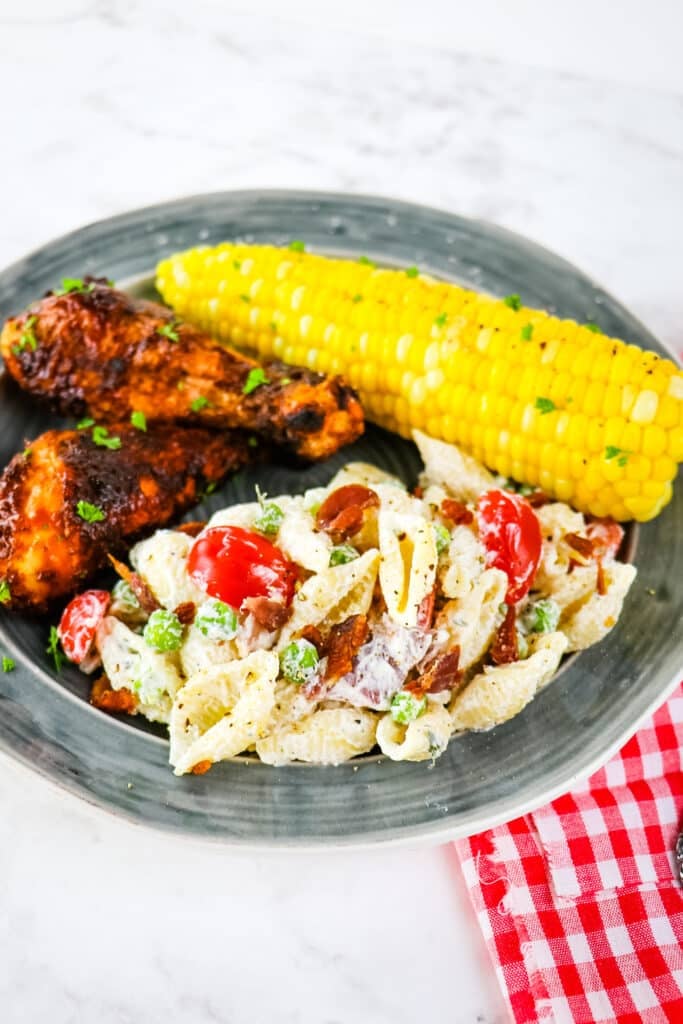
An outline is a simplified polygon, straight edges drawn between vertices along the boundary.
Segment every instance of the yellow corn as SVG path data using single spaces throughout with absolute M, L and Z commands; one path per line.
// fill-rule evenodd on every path
M 332 259 L 293 249 L 227 243 L 191 249 L 159 263 L 156 284 L 165 301 L 180 314 L 220 338 L 269 357 L 331 373 L 342 373 L 361 395 L 369 419 L 408 438 L 413 427 L 458 444 L 498 473 L 532 484 L 588 513 L 643 521 L 654 517 L 671 498 L 672 483 L 683 455 L 683 374 L 671 361 L 567 320 L 521 306 L 515 299 L 500 300 L 408 271 L 376 268 L 371 262 Z

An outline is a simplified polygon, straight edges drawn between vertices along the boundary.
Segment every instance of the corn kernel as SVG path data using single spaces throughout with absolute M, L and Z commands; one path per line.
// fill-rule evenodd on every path
M 655 457 L 665 453 L 667 446 L 667 436 L 666 431 L 659 426 L 655 425 L 649 425 L 644 428 L 642 439 L 642 446 L 643 454 L 649 457 Z
M 683 409 L 681 401 L 668 395 L 664 395 L 659 402 L 657 421 L 658 425 L 667 430 L 683 425 Z
M 659 397 L 656 392 L 649 389 L 645 389 L 640 392 L 631 410 L 630 418 L 634 423 L 645 424 L 652 423 L 656 416 L 659 402 Z
M 675 477 L 677 470 L 677 464 L 673 459 L 665 455 L 660 455 L 652 461 L 652 476 L 655 481 L 668 481 Z
M 642 455 L 629 455 L 627 461 L 625 469 L 627 479 L 638 481 L 648 481 L 651 475 L 651 460 Z

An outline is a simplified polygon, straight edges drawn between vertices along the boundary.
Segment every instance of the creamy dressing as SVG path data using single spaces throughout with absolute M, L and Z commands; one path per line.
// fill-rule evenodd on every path
M 138 711 L 152 721 L 168 722 L 173 698 L 182 684 L 176 665 L 176 658 L 172 655 L 159 653 L 148 646 L 142 636 L 133 632 L 123 623 L 108 615 L 97 629 L 97 643 L 102 659 L 103 667 L 113 689 L 128 689 L 138 697 Z

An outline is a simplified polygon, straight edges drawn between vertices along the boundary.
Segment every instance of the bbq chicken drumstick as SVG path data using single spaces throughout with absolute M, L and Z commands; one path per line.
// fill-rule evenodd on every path
M 83 430 L 47 431 L 11 460 L 0 478 L 0 601 L 11 610 L 44 611 L 52 601 L 76 591 L 86 578 L 107 562 L 107 554 L 121 552 L 132 540 L 165 525 L 199 500 L 208 483 L 217 482 L 249 461 L 251 453 L 245 434 L 178 428 L 168 424 L 149 428 L 146 433 L 124 424 L 107 432 L 108 448 L 96 444 L 90 433 Z
M 61 413 L 79 415 L 88 412 L 101 423 L 127 420 L 134 410 L 143 413 L 148 420 L 221 428 L 242 428 L 253 431 L 302 458 L 314 461 L 328 456 L 363 433 L 363 413 L 354 391 L 341 379 L 278 363 L 260 364 L 212 339 L 209 335 L 187 323 L 178 321 L 167 308 L 147 301 L 136 300 L 98 280 L 86 280 L 70 290 L 61 289 L 32 305 L 25 313 L 8 320 L 0 336 L 0 349 L 8 371 L 25 391 L 48 400 Z

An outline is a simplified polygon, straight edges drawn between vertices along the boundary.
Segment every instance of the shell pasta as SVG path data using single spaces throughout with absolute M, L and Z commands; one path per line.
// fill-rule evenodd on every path
M 97 630 L 87 670 L 101 663 L 103 674 L 93 688 L 93 704 L 145 716 L 169 727 L 171 764 L 176 774 L 203 773 L 216 763 L 246 753 L 276 767 L 299 761 L 332 766 L 375 751 L 393 760 L 420 761 L 440 756 L 454 734 L 497 727 L 519 713 L 554 676 L 564 655 L 601 641 L 616 623 L 637 570 L 617 559 L 623 531 L 612 521 L 592 518 L 494 475 L 455 446 L 415 433 L 424 468 L 414 491 L 381 469 L 360 462 L 347 465 L 326 485 L 299 495 L 256 495 L 255 501 L 223 509 L 194 531 L 162 530 L 136 545 L 129 555 L 132 568 L 115 588 Z

